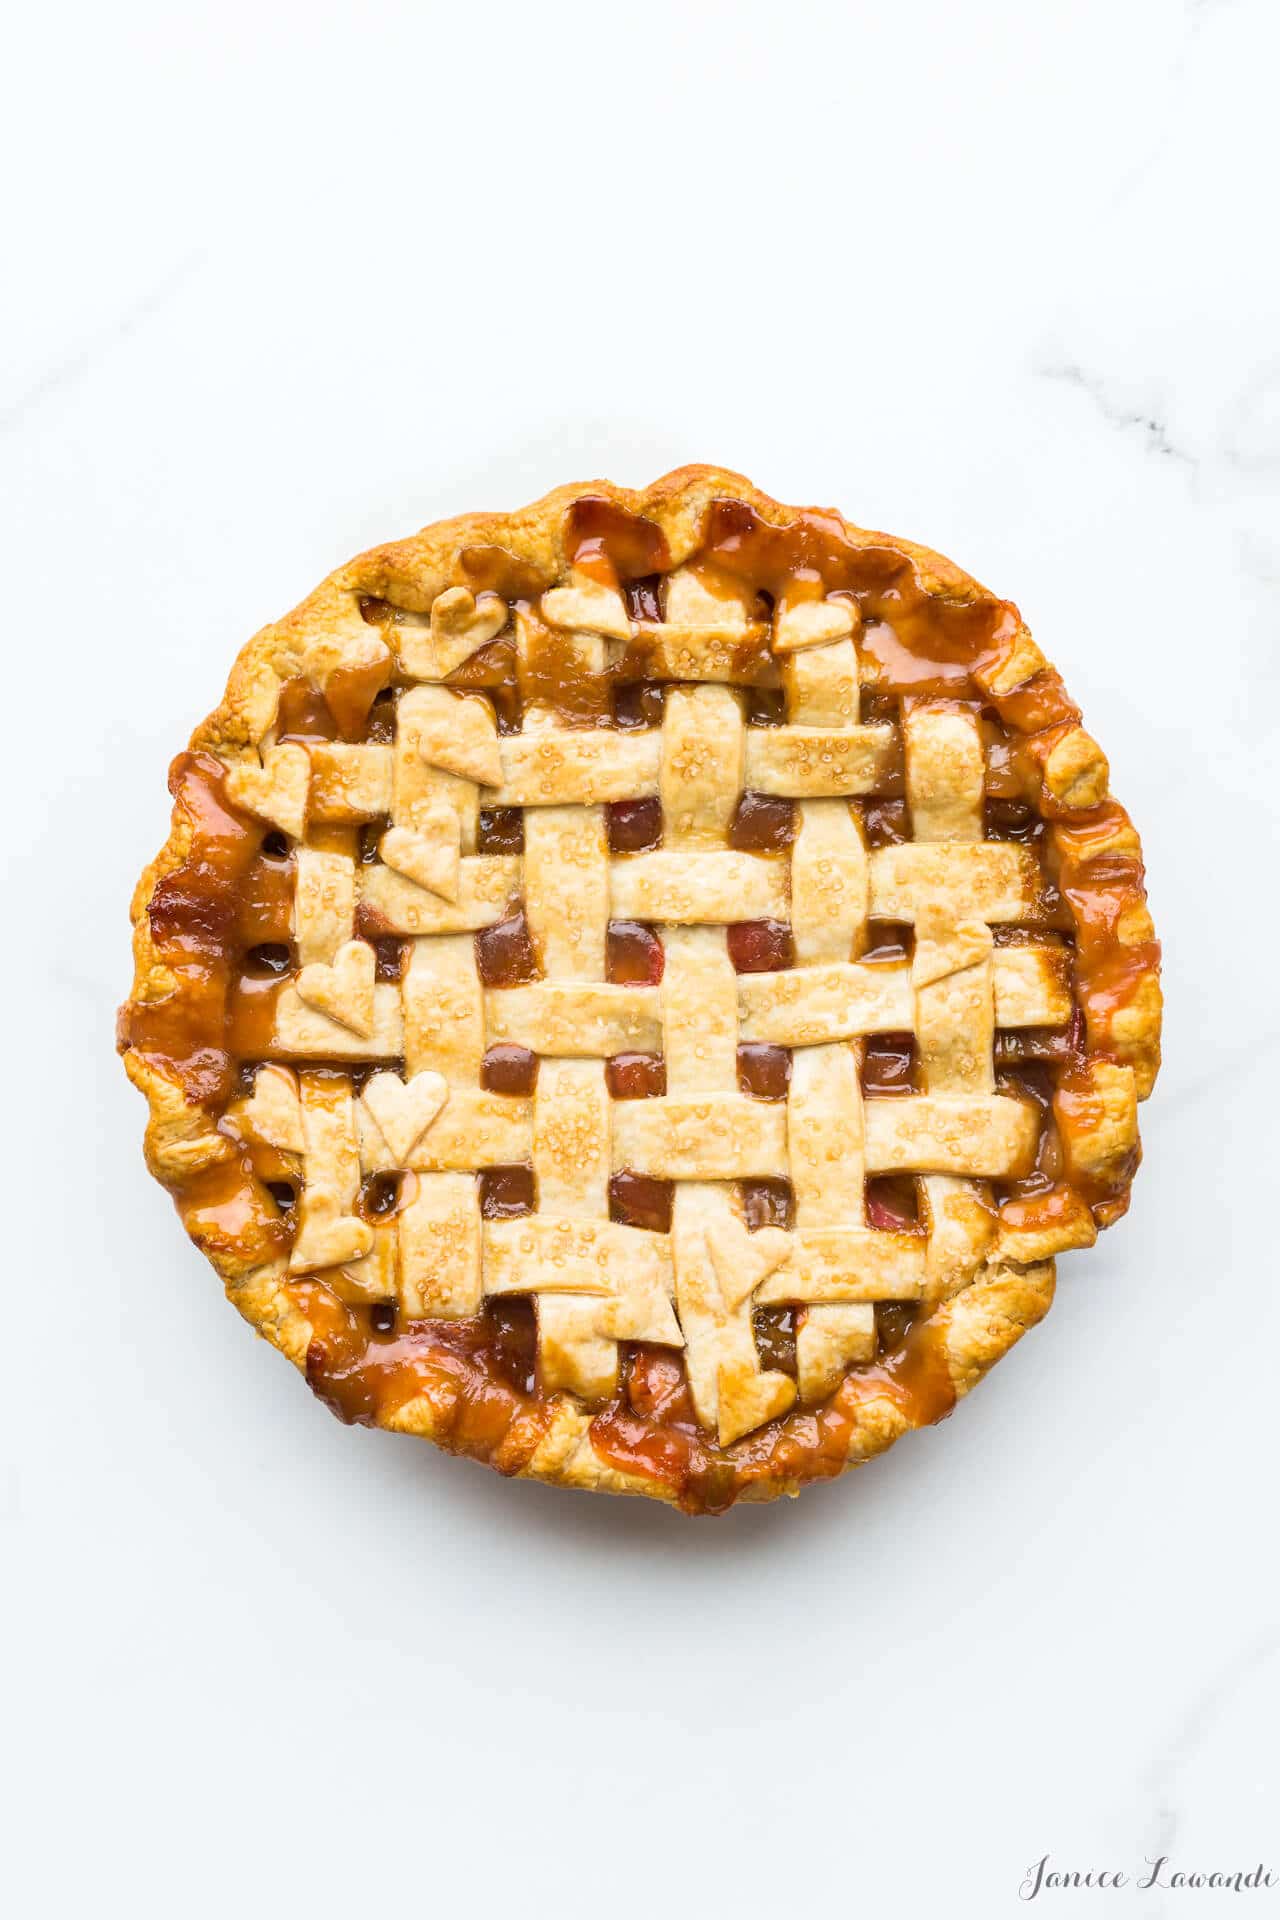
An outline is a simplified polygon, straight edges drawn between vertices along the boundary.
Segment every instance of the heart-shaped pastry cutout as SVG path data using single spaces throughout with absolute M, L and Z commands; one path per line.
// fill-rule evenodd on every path
M 665 622 L 671 628 L 693 628 L 701 632 L 744 633 L 749 624 L 747 597 L 749 591 L 743 583 L 719 568 L 704 564 L 696 568 L 683 565 L 667 576 Z
M 335 1197 L 324 1189 L 317 1192 L 304 1189 L 299 1231 L 291 1252 L 289 1265 L 292 1272 L 312 1271 L 341 1266 L 364 1257 L 373 1249 L 374 1230 L 357 1216 L 340 1213 Z
M 950 910 L 929 906 L 922 907 L 917 917 L 916 938 L 911 974 L 912 986 L 917 989 L 940 982 L 990 959 L 993 945 L 991 929 L 982 921 L 956 921 Z
M 618 640 L 629 640 L 634 630 L 620 591 L 575 570 L 573 585 L 550 590 L 542 595 L 541 608 L 544 619 L 551 624 L 572 630 L 598 633 Z
M 365 1106 L 398 1164 L 407 1165 L 411 1151 L 442 1110 L 448 1099 L 448 1086 L 442 1075 L 425 1069 L 404 1082 L 391 1071 L 378 1072 L 369 1079 L 362 1096 Z
M 726 1307 L 731 1311 L 736 1310 L 762 1282 L 786 1260 L 791 1249 L 791 1237 L 780 1228 L 768 1228 L 752 1233 L 735 1221 L 715 1222 L 706 1229 L 707 1246 Z
M 351 940 L 339 947 L 332 963 L 312 963 L 302 968 L 297 978 L 297 990 L 303 1001 L 363 1038 L 371 1037 L 374 1025 L 374 994 L 376 963 L 373 948 L 362 940 Z
M 305 829 L 311 771 L 310 755 L 299 743 L 267 748 L 263 754 L 261 767 L 248 763 L 230 767 L 226 779 L 226 792 L 233 804 L 269 821 L 294 838 L 302 838 Z
M 427 764 L 476 783 L 495 786 L 503 784 L 503 772 L 495 717 L 487 701 L 441 689 L 442 701 L 419 719 L 419 752 Z
M 721 1364 L 718 1374 L 718 1435 L 721 1446 L 726 1446 L 789 1409 L 796 1397 L 796 1383 L 784 1373 L 752 1371 L 745 1363 Z
M 860 618 L 856 603 L 834 600 L 816 599 L 781 604 L 776 615 L 773 640 L 774 652 L 784 653 L 830 643 L 852 636 Z
M 431 634 L 442 654 L 441 665 L 450 671 L 495 637 L 507 622 L 509 609 L 500 595 L 485 591 L 475 598 L 467 588 L 453 587 L 437 595 L 431 606 L 430 623 Z
M 465 586 L 446 589 L 432 602 L 429 627 L 402 625 L 395 628 L 397 650 L 404 670 L 413 677 L 429 681 L 441 681 L 500 633 L 510 617 L 506 601 L 493 592 L 482 592 L 477 598 Z
M 301 1105 L 296 1077 L 292 1071 L 282 1066 L 267 1064 L 257 1070 L 250 1096 L 237 1104 L 230 1115 L 239 1131 L 251 1141 L 276 1148 L 283 1152 L 303 1154 L 304 1146 Z
M 453 903 L 458 897 L 460 869 L 460 826 L 458 816 L 452 808 L 444 805 L 429 810 L 417 831 L 394 826 L 381 835 L 379 853 L 385 864 L 420 886 Z

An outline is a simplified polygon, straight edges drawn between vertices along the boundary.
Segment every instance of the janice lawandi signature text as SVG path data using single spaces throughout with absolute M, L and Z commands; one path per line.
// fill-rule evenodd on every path
M 1143 1871 L 1128 1873 L 1122 1870 L 1091 1868 L 1081 1870 L 1060 1868 L 1054 1864 L 1048 1852 L 1028 1868 L 1019 1888 L 1019 1897 L 1029 1902 L 1044 1893 L 1078 1889 L 1115 1890 L 1130 1887 L 1135 1889 L 1210 1890 L 1240 1892 L 1277 1886 L 1280 1876 L 1261 1863 L 1251 1868 L 1206 1870 L 1176 1867 L 1169 1856 L 1146 1857 Z

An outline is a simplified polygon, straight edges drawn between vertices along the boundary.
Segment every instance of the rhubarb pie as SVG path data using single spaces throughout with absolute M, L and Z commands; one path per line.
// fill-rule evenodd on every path
M 134 898 L 136 975 L 119 1027 L 126 1069 L 148 1099 L 147 1159 L 240 1310 L 340 1418 L 425 1437 L 511 1474 L 715 1511 L 835 1476 L 944 1415 L 1050 1306 L 1056 1254 L 1087 1246 L 1125 1211 L 1139 1155 L 1137 1108 L 1157 1074 L 1161 995 L 1137 832 L 1109 793 L 1107 761 L 1017 611 L 935 553 L 820 511 L 783 507 L 731 472 L 693 466 L 635 494 L 603 483 L 564 487 L 521 513 L 464 516 L 362 555 L 244 647 L 222 703 L 172 766 L 173 827 Z

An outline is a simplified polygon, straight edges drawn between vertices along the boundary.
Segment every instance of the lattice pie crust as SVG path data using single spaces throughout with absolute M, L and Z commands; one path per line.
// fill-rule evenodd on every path
M 241 1309 L 342 1415 L 424 1435 L 514 1473 L 715 1509 L 833 1475 L 944 1413 L 1050 1304 L 1055 1253 L 1086 1245 L 1124 1209 L 1137 1155 L 1136 1107 L 1155 1079 L 1161 1010 L 1137 835 L 1109 794 L 1106 762 L 1013 608 L 925 549 L 773 503 L 734 474 L 691 467 L 636 495 L 602 484 L 562 489 L 521 514 L 455 520 L 359 558 L 243 650 L 224 701 L 174 767 L 174 832 L 136 894 L 136 980 L 120 1026 L 127 1070 L 149 1098 L 148 1158 Z

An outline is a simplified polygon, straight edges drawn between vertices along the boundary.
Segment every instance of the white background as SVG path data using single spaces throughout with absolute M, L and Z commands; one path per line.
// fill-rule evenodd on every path
M 897 0 L 897 4 L 357 5 L 122 3 L 25 8 L 6 38 L 4 396 L 8 1051 L 6 1408 L 16 1417 L 8 1631 L 18 1914 L 480 1913 L 1001 1915 L 1046 1849 L 1063 1868 L 1280 1867 L 1277 1831 L 1275 1021 L 1280 402 L 1274 202 L 1276 15 L 1268 0 Z M 942 549 L 1021 606 L 1111 756 L 1114 787 L 1141 825 L 1167 964 L 1167 1050 L 1131 1214 L 1089 1254 L 1064 1259 L 1054 1313 L 949 1421 L 836 1487 L 713 1522 L 501 1480 L 417 1443 L 341 1428 L 237 1318 L 140 1163 L 141 1105 L 112 1055 L 113 1009 L 128 987 L 127 896 L 167 829 L 166 763 L 220 694 L 235 649 L 356 549 L 465 508 L 514 508 L 566 478 L 640 483 L 696 458 L 738 467 L 783 500 L 821 502 Z M 1043 1894 L 1043 1908 L 1152 1915 L 1218 1910 L 1209 1894 Z

